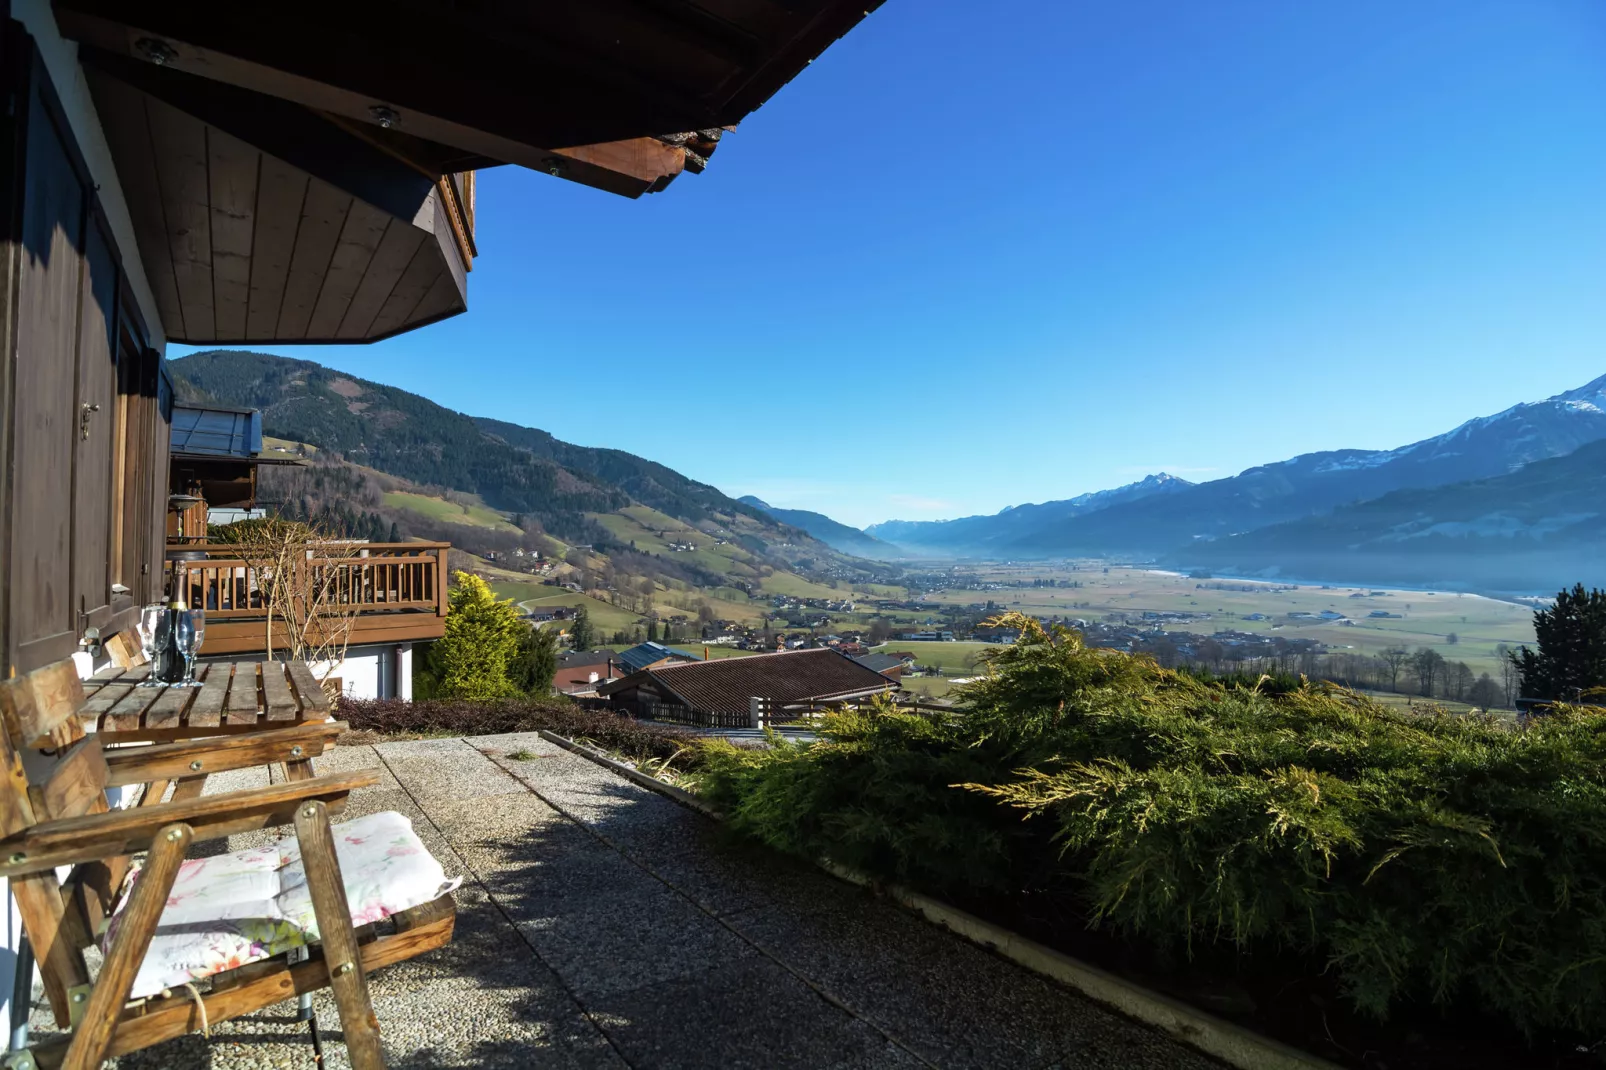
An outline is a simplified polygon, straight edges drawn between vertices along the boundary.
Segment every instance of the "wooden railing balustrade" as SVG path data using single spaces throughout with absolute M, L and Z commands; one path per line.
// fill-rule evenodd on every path
M 320 591 L 339 607 L 355 610 L 352 644 L 433 639 L 442 635 L 448 599 L 447 543 L 410 542 L 406 543 L 365 543 L 320 557 L 315 549 L 295 565 L 294 574 L 282 580 Z M 263 652 L 267 635 L 265 602 L 276 579 L 271 569 L 240 556 L 239 546 L 215 544 L 172 544 L 169 549 L 205 553 L 205 558 L 169 560 L 170 590 L 182 594 L 188 604 L 206 611 L 207 631 L 202 653 L 206 655 Z

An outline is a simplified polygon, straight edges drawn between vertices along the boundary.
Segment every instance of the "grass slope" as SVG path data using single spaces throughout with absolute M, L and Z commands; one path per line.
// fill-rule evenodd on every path
M 516 534 L 521 532 L 500 513 L 483 505 L 460 505 L 442 498 L 409 491 L 385 491 L 382 496 L 383 503 L 387 506 L 445 522 L 487 528 L 493 530 Z

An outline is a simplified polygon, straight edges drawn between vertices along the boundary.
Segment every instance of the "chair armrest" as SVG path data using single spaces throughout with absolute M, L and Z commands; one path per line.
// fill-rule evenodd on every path
M 38 823 L 0 842 L 0 876 L 9 877 L 122 855 L 146 849 L 161 828 L 175 823 L 189 825 L 197 841 L 293 823 L 296 806 L 308 800 L 322 800 L 338 813 L 351 791 L 378 783 L 378 773 L 367 771 L 316 778 L 174 802 Z
M 108 770 L 107 786 L 112 787 L 175 779 L 257 766 L 279 761 L 296 761 L 321 754 L 348 726 L 343 722 L 319 722 L 232 736 L 216 736 L 181 742 L 114 749 L 105 753 Z

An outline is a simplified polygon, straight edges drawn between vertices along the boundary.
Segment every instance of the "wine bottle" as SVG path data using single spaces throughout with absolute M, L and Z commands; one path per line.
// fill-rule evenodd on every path
M 185 603 L 178 597 L 169 602 L 165 620 L 160 629 L 157 655 L 152 667 L 152 674 L 158 681 L 168 684 L 180 683 L 185 679 L 186 663 L 179 641 L 180 614 L 185 610 Z

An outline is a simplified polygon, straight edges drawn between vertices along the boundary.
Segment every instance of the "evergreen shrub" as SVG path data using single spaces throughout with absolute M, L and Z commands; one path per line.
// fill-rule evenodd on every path
M 1054 892 L 1074 897 L 1088 921 L 1167 948 L 1219 944 L 1238 952 L 1292 952 L 1288 960 L 1323 960 L 1352 1003 L 1377 1018 L 1406 1006 L 1468 1005 L 1528 1031 L 1563 1031 L 1598 1037 L 1606 1026 L 1606 717 L 1569 706 L 1520 727 L 1485 718 L 1400 713 L 1332 684 L 1308 683 L 1290 690 L 1207 681 L 1162 669 L 1149 658 L 1085 647 L 1077 634 L 1012 614 L 998 622 L 1023 631 L 1019 643 L 990 652 L 987 676 L 959 691 L 970 711 L 941 725 L 888 710 L 829 719 L 818 742 L 754 752 L 711 743 L 704 757 L 698 786 L 740 831 L 801 855 L 832 859 L 937 894 Z

